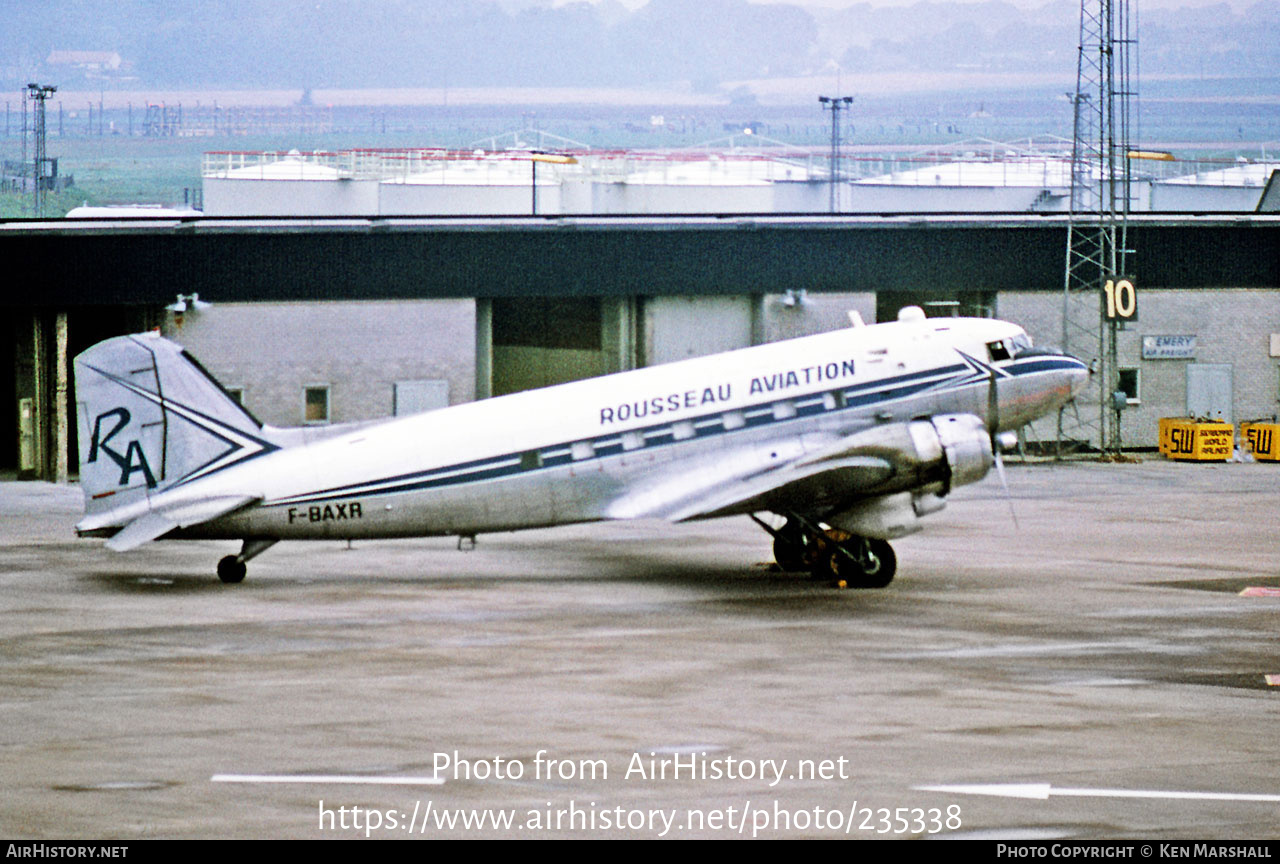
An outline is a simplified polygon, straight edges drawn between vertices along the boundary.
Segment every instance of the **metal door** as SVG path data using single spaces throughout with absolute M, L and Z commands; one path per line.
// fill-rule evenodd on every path
M 1232 392 L 1233 385 L 1232 364 L 1211 364 L 1193 363 L 1186 366 L 1187 415 L 1191 417 L 1203 417 L 1230 423 L 1233 419 Z

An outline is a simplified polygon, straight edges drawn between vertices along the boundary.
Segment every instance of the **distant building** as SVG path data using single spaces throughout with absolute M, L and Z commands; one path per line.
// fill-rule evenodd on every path
M 69 67 L 80 71 L 90 77 L 120 70 L 123 64 L 121 56 L 115 51 L 76 51 L 52 50 L 45 60 L 45 65 L 52 68 L 61 67 Z

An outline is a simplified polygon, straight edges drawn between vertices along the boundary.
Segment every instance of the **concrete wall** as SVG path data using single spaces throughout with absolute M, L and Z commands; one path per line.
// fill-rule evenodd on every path
M 449 402 L 455 404 L 474 400 L 476 376 L 476 323 L 475 300 L 452 300 L 360 301 L 301 303 L 219 303 L 204 311 L 184 315 L 180 326 L 171 314 L 163 328 L 164 334 L 186 347 L 226 388 L 243 387 L 245 405 L 266 424 L 292 426 L 302 424 L 303 392 L 308 385 L 329 384 L 332 423 L 392 416 L 396 381 L 443 379 L 449 381 Z
M 1186 415 L 1186 367 L 1192 363 L 1224 363 L 1233 366 L 1233 422 L 1275 415 L 1280 409 L 1280 358 L 1270 357 L 1270 334 L 1280 332 L 1280 291 L 1246 289 L 1205 291 L 1140 289 L 1139 320 L 1118 334 L 1118 366 L 1140 370 L 1140 404 L 1130 406 L 1122 415 L 1122 438 L 1125 446 L 1156 447 L 1158 418 Z M 998 317 L 1024 325 L 1039 345 L 1061 345 L 1061 295 L 1053 292 L 1001 292 L 998 296 Z M 1142 337 L 1149 335 L 1193 335 L 1197 337 L 1195 357 L 1187 360 L 1142 360 Z M 1043 432 L 1053 432 L 1047 419 Z M 1080 349 L 1071 351 L 1087 361 Z M 1096 416 L 1095 404 L 1086 409 Z
M 749 296 L 700 296 L 696 297 L 661 297 L 645 298 L 642 304 L 642 365 L 651 366 L 750 346 L 754 342 L 755 324 L 754 299 Z
M 793 306 L 784 305 L 785 294 L 768 294 L 763 297 L 758 309 L 757 342 L 772 342 L 850 327 L 849 311 L 857 311 L 868 325 L 876 321 L 876 298 L 873 292 L 845 294 L 821 294 L 807 295 Z

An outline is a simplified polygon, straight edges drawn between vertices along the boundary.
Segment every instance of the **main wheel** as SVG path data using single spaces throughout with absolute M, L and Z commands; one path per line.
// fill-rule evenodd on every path
M 217 563 L 217 575 L 223 583 L 232 584 L 243 582 L 248 568 L 245 563 L 237 560 L 236 556 L 226 556 Z
M 774 539 L 773 550 L 775 561 L 783 572 L 802 572 L 810 569 L 812 561 L 812 544 L 806 533 L 792 522 L 788 522 Z
M 841 549 L 834 550 L 831 559 L 831 568 L 836 577 L 846 582 L 849 586 L 859 588 L 883 588 L 890 584 L 896 572 L 896 555 L 887 541 L 876 539 L 866 539 L 865 557 L 857 555 L 856 540 Z

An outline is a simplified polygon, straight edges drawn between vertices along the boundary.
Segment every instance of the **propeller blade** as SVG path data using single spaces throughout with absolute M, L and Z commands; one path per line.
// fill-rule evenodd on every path
M 988 395 L 987 418 L 995 467 L 1007 500 L 1012 520 L 1016 531 L 1020 529 L 1007 480 L 1003 462 L 1003 436 L 999 431 L 1000 424 L 999 415 L 999 405 L 997 377 L 995 366 L 990 367 Z
M 1010 490 L 1004 468 L 1001 450 L 998 445 L 993 450 L 995 466 L 1009 507 L 1012 520 L 1016 531 L 1020 531 L 1020 526 L 1017 519 Z
M 994 437 L 999 429 L 999 405 L 997 381 L 997 375 L 994 365 L 990 366 L 988 395 L 987 418 L 988 429 L 992 436 L 994 446 Z

